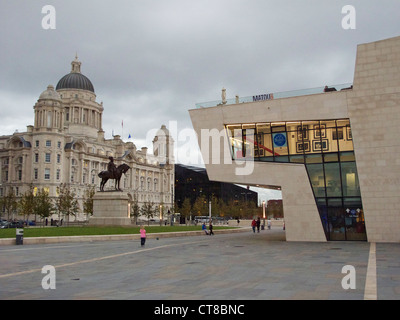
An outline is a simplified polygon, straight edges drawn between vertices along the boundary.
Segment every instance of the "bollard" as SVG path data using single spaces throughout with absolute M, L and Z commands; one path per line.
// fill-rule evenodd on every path
M 23 235 L 24 231 L 25 230 L 18 228 L 16 230 L 16 245 L 23 245 Z

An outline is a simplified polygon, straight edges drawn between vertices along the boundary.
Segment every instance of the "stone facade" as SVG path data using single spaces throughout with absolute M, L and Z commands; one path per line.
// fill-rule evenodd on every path
M 400 213 L 399 209 L 400 191 L 400 143 L 399 139 L 400 101 L 400 37 L 379 41 L 358 46 L 353 90 L 347 93 L 348 113 L 351 120 L 357 164 L 365 214 L 368 239 L 372 242 L 400 242 Z
M 81 64 L 77 58 L 72 62 L 71 73 L 62 78 L 59 82 L 56 89 L 51 85 L 42 93 L 34 106 L 34 125 L 29 125 L 26 132 L 17 132 L 9 136 L 0 136 L 0 196 L 6 195 L 11 188 L 18 197 L 28 190 L 30 183 L 36 188 L 45 188 L 53 198 L 57 196 L 57 187 L 62 183 L 69 184 L 77 196 L 81 208 L 85 190 L 91 185 L 98 187 L 100 183 L 99 172 L 107 169 L 110 155 L 117 166 L 123 163 L 128 164 L 131 168 L 121 180 L 121 188 L 128 193 L 130 200 L 137 199 L 140 207 L 146 201 L 153 202 L 158 208 L 161 203 L 166 212 L 172 208 L 174 201 L 174 163 L 173 154 L 174 142 L 164 124 L 157 132 L 153 141 L 153 154 L 149 153 L 147 147 L 139 149 L 131 142 L 125 142 L 117 135 L 110 139 L 105 139 L 105 133 L 102 128 L 103 103 L 96 102 L 96 95 L 90 81 L 80 73 Z M 106 190 L 114 189 L 114 179 L 106 183 Z M 76 217 L 81 221 L 87 216 L 82 212 Z
M 233 161 L 225 126 L 237 124 L 251 124 L 263 122 L 326 120 L 333 119 L 350 119 L 351 129 L 365 219 L 366 232 L 369 242 L 400 242 L 400 214 L 398 208 L 400 189 L 400 143 L 398 137 L 400 133 L 398 122 L 400 118 L 400 37 L 390 39 L 361 45 L 358 48 L 353 88 L 348 90 L 245 103 L 226 105 L 221 104 L 215 107 L 190 110 L 190 114 L 210 179 L 215 180 L 250 185 L 281 187 L 286 228 L 286 237 L 288 241 L 326 241 L 326 239 L 311 185 L 304 164 L 267 162 L 256 161 L 252 163 L 241 161 Z M 214 148 L 207 133 L 213 130 L 220 133 L 221 148 Z M 251 169 L 246 171 L 246 165 Z

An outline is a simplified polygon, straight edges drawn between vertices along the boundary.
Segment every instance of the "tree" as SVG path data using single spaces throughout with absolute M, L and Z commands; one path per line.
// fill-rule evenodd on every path
M 137 197 L 134 197 L 134 199 L 131 203 L 130 214 L 131 218 L 134 217 L 135 221 L 136 226 L 137 224 L 137 220 L 140 215 L 141 215 L 141 211 L 139 207 Z
M 8 213 L 7 214 L 7 218 L 9 221 L 10 217 L 10 214 L 14 212 L 17 209 L 18 203 L 16 199 L 16 197 L 12 188 L 10 188 L 6 196 L 3 196 L 0 200 L 1 207 L 4 208 L 4 212 Z
M 53 202 L 49 195 L 47 191 L 43 189 L 39 189 L 34 200 L 34 208 L 35 214 L 38 214 L 41 218 L 43 220 L 48 217 L 52 215 L 54 213 L 55 209 Z
M 206 215 L 206 212 L 208 212 L 208 210 L 206 211 L 205 205 L 207 201 L 206 200 L 205 196 L 200 196 L 198 197 L 197 197 L 193 205 L 192 209 L 194 214 L 197 215 Z
M 34 188 L 32 184 L 31 184 L 29 188 L 30 189 L 26 191 L 21 198 L 18 203 L 18 207 L 22 213 L 22 214 L 26 220 L 29 220 L 29 216 L 34 214 L 35 212 L 35 201 Z M 29 226 L 29 223 L 27 223 L 27 226 Z
M 211 215 L 214 216 L 220 216 L 220 202 L 218 198 L 213 194 L 211 198 Z M 223 202 L 222 199 L 221 202 Z
M 181 216 L 182 214 L 185 218 L 186 221 L 189 216 L 190 216 L 192 208 L 189 198 L 185 198 L 183 202 L 182 206 L 180 210 Z
M 148 220 L 148 224 L 149 226 L 150 219 L 154 217 L 154 215 L 156 212 L 156 208 L 154 208 L 154 203 L 152 202 L 144 202 L 143 206 L 140 209 L 140 211 L 141 215 L 145 216 Z
M 58 197 L 56 201 L 56 207 L 59 214 L 59 219 L 61 218 L 61 214 L 62 214 L 68 218 L 68 223 L 69 221 L 70 214 L 71 215 L 75 216 L 78 212 L 79 211 L 79 207 L 78 202 L 76 198 L 76 194 L 72 191 L 68 185 L 62 183 L 58 189 L 59 196 Z
M 93 198 L 95 194 L 95 187 L 93 186 L 88 186 L 88 187 L 85 191 L 83 202 L 83 210 L 86 214 L 87 216 L 87 220 L 89 220 L 89 215 L 92 216 L 93 214 Z

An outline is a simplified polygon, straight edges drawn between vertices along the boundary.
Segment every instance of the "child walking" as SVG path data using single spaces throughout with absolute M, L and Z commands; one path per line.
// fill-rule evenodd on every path
M 142 248 L 145 244 L 146 240 L 146 231 L 143 225 L 140 227 L 141 243 Z

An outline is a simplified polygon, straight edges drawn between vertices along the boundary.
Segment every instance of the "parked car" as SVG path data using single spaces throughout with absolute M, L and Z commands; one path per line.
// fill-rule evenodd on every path
M 24 225 L 23 221 L 12 221 L 14 222 L 10 222 L 8 226 L 8 228 L 23 228 L 24 226 Z
M 9 227 L 9 222 L 7 221 L 0 221 L 0 229 L 10 228 Z

